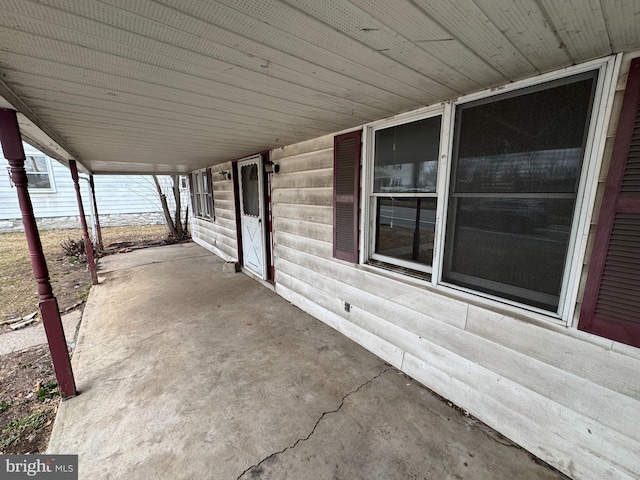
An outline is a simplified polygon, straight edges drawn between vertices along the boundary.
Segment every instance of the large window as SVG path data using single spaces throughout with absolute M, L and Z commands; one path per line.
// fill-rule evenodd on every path
M 360 258 L 369 263 L 430 280 L 435 287 L 441 285 L 565 318 L 569 315 L 564 307 L 571 272 L 578 269 L 574 253 L 579 243 L 578 217 L 587 217 L 580 197 L 585 188 L 588 171 L 594 173 L 586 153 L 595 117 L 594 110 L 600 76 L 612 70 L 601 64 L 591 70 L 518 88 L 512 87 L 504 93 L 492 92 L 449 104 L 370 125 L 366 131 L 365 169 L 367 181 L 363 186 L 365 190 L 364 251 Z
M 558 308 L 570 238 L 596 81 L 596 71 L 527 89 L 458 106 L 455 113 L 454 143 L 443 278 L 448 282 L 553 311 Z

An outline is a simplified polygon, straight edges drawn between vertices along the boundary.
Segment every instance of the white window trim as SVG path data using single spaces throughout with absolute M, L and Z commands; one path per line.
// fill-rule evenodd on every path
M 373 160 L 375 149 L 375 135 L 376 131 L 433 117 L 441 116 L 440 148 L 439 152 L 438 169 L 443 155 L 445 124 L 444 105 L 441 104 L 398 115 L 389 119 L 377 121 L 365 126 L 363 134 L 363 154 L 365 170 L 365 184 L 366 188 L 362 188 L 362 208 L 366 213 L 362 216 L 369 221 L 369 229 L 375 229 L 376 217 L 373 206 L 376 197 L 388 197 L 387 193 L 383 195 L 373 192 L 374 179 L 375 173 L 373 166 Z M 361 228 L 361 233 L 366 233 L 366 237 L 362 239 L 361 258 L 361 264 L 369 259 L 373 259 L 427 273 L 432 275 L 432 266 L 420 264 L 386 256 L 375 252 L 375 238 L 367 228 Z M 439 198 L 440 177 L 438 173 L 435 192 L 423 193 L 394 193 L 393 196 L 400 198 Z M 432 265 L 436 263 L 436 255 L 438 231 L 438 215 L 436 210 L 436 222 L 434 236 L 434 257 L 432 261 Z
M 49 194 L 57 192 L 53 173 L 52 164 L 51 158 L 41 152 L 25 152 L 25 156 L 44 157 L 47 170 L 48 177 L 50 185 L 50 188 L 38 188 L 28 187 L 29 194 Z M 13 187 L 13 182 L 11 182 L 11 183 Z
M 611 115 L 622 55 L 609 57 L 566 68 L 503 86 L 464 96 L 449 102 L 419 109 L 364 125 L 362 155 L 361 160 L 364 174 L 361 191 L 360 252 L 359 262 L 362 266 L 369 260 L 375 247 L 373 235 L 376 221 L 372 206 L 374 177 L 373 159 L 375 131 L 442 114 L 442 125 L 440 151 L 436 189 L 437 200 L 434 246 L 430 285 L 443 293 L 448 293 L 498 308 L 515 308 L 515 312 L 526 313 L 532 317 L 568 327 L 573 326 L 580 279 L 586 251 L 590 222 L 593 212 L 597 187 L 597 176 L 600 171 L 604 149 L 606 131 Z M 596 89 L 577 196 L 557 313 L 441 281 L 444 260 L 443 256 L 448 206 L 454 135 L 455 109 L 458 105 L 513 91 L 593 70 L 599 70 L 596 80 Z M 367 270 L 390 273 L 367 264 Z M 404 275 L 394 274 L 394 278 L 402 279 Z M 393 264 L 400 265 L 397 259 L 393 259 Z M 421 271 L 414 263 L 411 268 Z M 413 284 L 417 279 L 411 278 Z
M 200 219 L 209 220 L 213 217 L 211 211 L 207 217 L 206 210 L 209 208 L 205 205 L 208 201 L 207 194 L 201 192 L 200 186 L 205 184 L 207 181 L 206 169 L 193 172 L 193 185 L 194 209 L 193 216 Z M 201 203 L 201 198 L 204 194 L 205 198 L 205 203 Z

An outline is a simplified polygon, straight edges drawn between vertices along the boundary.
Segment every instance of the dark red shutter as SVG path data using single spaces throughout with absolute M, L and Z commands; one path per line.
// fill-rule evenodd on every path
M 191 201 L 192 213 L 193 216 L 197 216 L 197 211 L 195 201 L 195 195 L 194 186 L 195 182 L 193 177 L 194 175 L 193 173 L 189 173 L 188 177 L 189 187 L 190 197 Z
M 333 253 L 335 258 L 357 263 L 358 259 L 358 227 L 360 168 L 361 138 L 361 131 L 357 131 L 334 137 L 334 246 Z
M 640 348 L 640 57 L 631 63 L 609 170 L 587 281 L 579 325 L 579 329 L 635 346 Z
M 213 191 L 213 187 L 212 172 L 210 167 L 206 169 L 207 193 L 207 199 L 209 206 L 210 218 L 215 222 L 214 198 Z

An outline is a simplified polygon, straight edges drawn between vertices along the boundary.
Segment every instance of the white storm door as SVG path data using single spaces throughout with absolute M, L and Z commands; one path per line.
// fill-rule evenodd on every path
M 263 217 L 264 207 L 262 158 L 257 156 L 238 162 L 241 230 L 243 255 L 243 266 L 256 274 L 262 279 L 266 279 L 266 249 Z

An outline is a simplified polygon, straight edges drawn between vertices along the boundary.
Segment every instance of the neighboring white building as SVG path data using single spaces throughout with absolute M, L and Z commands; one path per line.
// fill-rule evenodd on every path
M 27 144 L 24 144 L 26 159 L 25 166 L 29 180 L 29 190 L 39 229 L 68 228 L 78 228 L 80 224 L 75 190 L 69 169 L 60 163 Z M 161 224 L 166 223 L 152 177 L 148 175 L 95 175 L 94 179 L 97 203 L 101 226 L 111 226 Z M 23 229 L 17 196 L 8 171 L 9 165 L 0 152 L 0 232 L 19 231 Z M 86 216 L 89 225 L 93 225 L 93 203 L 87 176 L 80 173 L 81 192 Z M 183 210 L 188 204 L 189 198 L 186 177 L 181 177 L 181 187 Z M 170 185 L 170 177 L 159 176 L 163 190 Z M 176 208 L 171 194 L 166 189 L 168 202 L 171 209 Z

